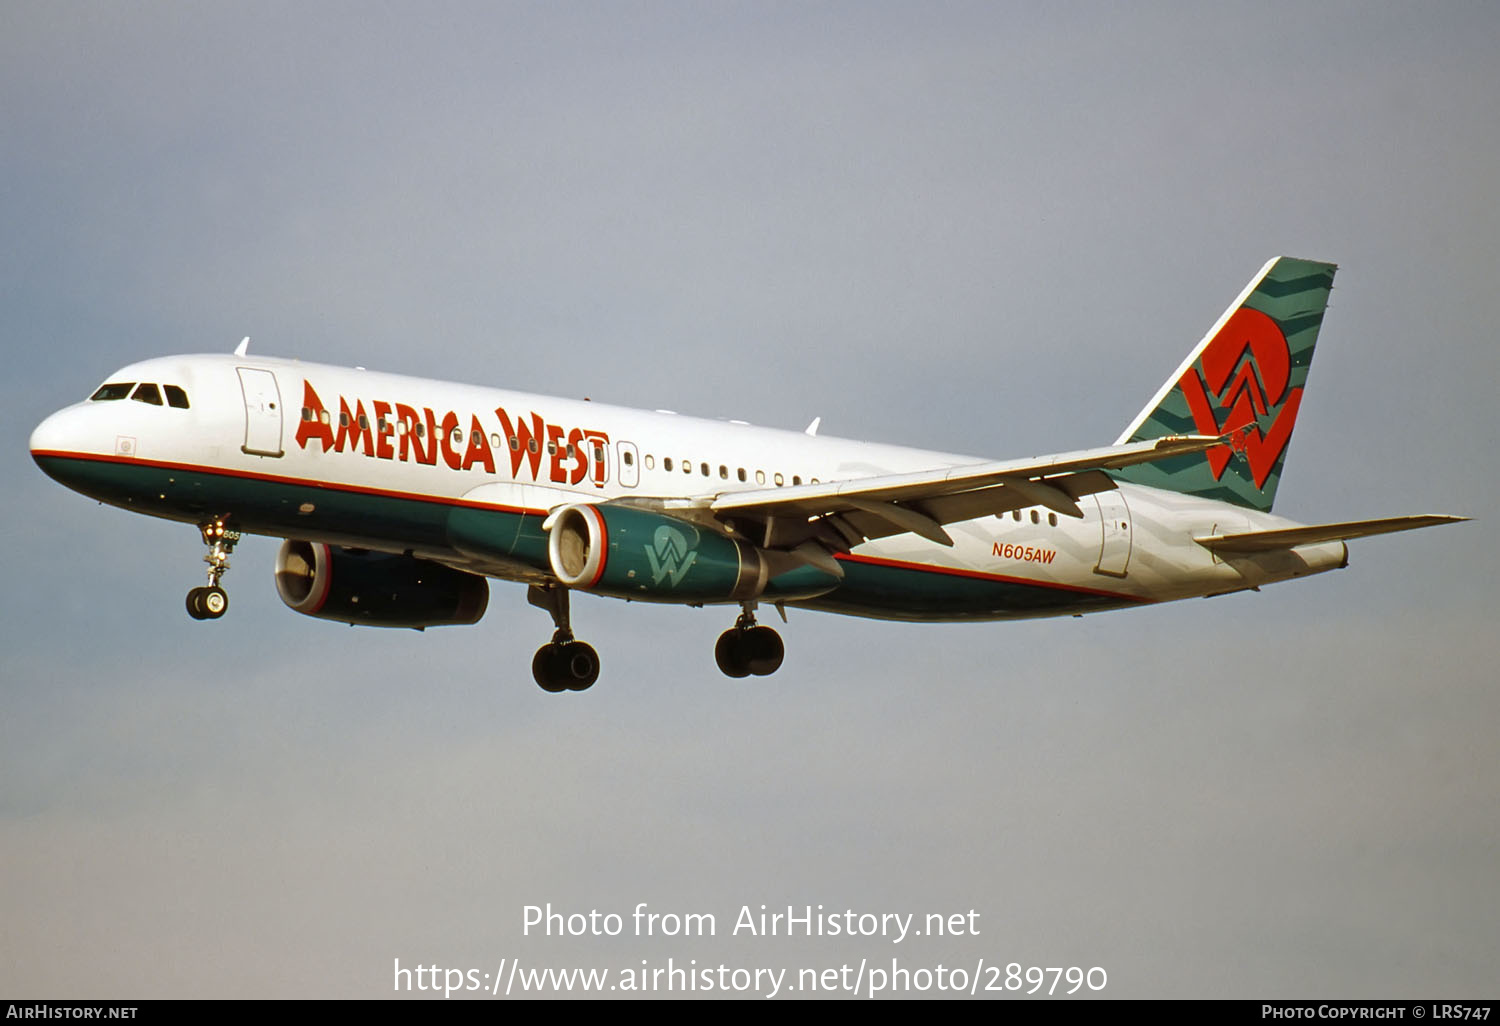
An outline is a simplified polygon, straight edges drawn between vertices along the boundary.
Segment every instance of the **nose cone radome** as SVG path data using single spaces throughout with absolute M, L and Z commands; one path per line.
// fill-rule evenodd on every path
M 86 447 L 85 433 L 80 422 L 80 410 L 76 407 L 68 407 L 45 418 L 32 432 L 29 443 L 30 451 L 34 460 L 45 473 L 67 485 L 68 483 L 60 474 L 70 455 L 83 451 Z
M 44 419 L 33 431 L 30 438 L 30 450 L 34 457 L 53 452 L 65 451 L 69 448 L 68 443 L 69 437 L 68 424 L 70 420 L 71 407 L 56 412 Z
M 40 453 L 50 453 L 62 449 L 63 433 L 63 411 L 59 410 L 31 431 L 31 455 L 34 459 Z

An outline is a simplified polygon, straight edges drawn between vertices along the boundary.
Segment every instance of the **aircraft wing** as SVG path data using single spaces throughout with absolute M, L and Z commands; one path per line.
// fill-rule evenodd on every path
M 1429 514 L 1326 524 L 1201 537 L 1193 539 L 1199 544 L 1218 554 L 1244 554 L 1280 550 L 1302 545 L 1350 539 L 1464 521 L 1468 517 Z
M 661 510 L 680 515 L 710 516 L 724 523 L 757 523 L 759 532 L 743 531 L 767 548 L 791 548 L 815 537 L 836 551 L 846 551 L 863 540 L 910 532 L 947 546 L 953 544 L 943 525 L 1039 504 L 1068 516 L 1082 517 L 1078 498 L 1116 486 L 1102 471 L 1204 451 L 1224 443 L 1222 437 L 1184 435 L 1027 459 L 979 463 L 922 471 L 660 501 Z

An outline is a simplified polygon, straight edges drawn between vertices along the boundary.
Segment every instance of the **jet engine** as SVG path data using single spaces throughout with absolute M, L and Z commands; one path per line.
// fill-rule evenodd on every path
M 488 604 L 488 586 L 486 578 L 408 556 L 344 548 L 290 539 L 281 545 L 275 565 L 276 588 L 285 605 L 308 616 L 359 625 L 424 629 L 430 626 L 474 624 L 482 617 Z
M 552 573 L 569 588 L 637 600 L 671 602 L 744 602 L 759 598 L 786 600 L 811 598 L 837 588 L 842 576 L 788 553 L 761 548 L 745 540 L 683 519 L 637 507 L 609 504 L 577 504 L 556 511 L 548 517 L 548 558 Z

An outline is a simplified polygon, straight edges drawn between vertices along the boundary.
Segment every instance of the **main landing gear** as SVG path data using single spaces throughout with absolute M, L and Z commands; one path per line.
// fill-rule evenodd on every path
M 734 627 L 720 635 L 715 648 L 715 656 L 719 669 L 730 678 L 742 678 L 750 675 L 765 676 L 773 673 L 781 666 L 784 656 L 784 645 L 778 633 L 770 627 L 757 625 L 754 613 L 755 603 L 745 603 Z
M 199 620 L 220 618 L 228 609 L 228 595 L 220 585 L 220 580 L 230 567 L 229 556 L 241 536 L 239 532 L 227 527 L 225 518 L 220 517 L 199 526 L 204 542 L 210 550 L 203 560 L 210 565 L 207 574 L 209 583 L 207 587 L 194 588 L 188 592 L 186 599 L 187 612 L 193 618 Z
M 554 629 L 551 641 L 539 648 L 531 662 L 531 673 L 542 690 L 555 694 L 561 691 L 587 691 L 599 677 L 599 655 L 592 646 L 574 638 L 568 610 L 568 589 L 556 584 L 534 584 L 526 591 L 526 601 L 551 614 Z M 755 623 L 755 602 L 746 602 L 734 626 L 720 635 L 718 644 L 714 646 L 714 658 L 725 675 L 731 677 L 766 676 L 779 670 L 787 651 L 779 633 Z
M 557 693 L 569 690 L 582 691 L 593 685 L 599 676 L 600 660 L 594 648 L 586 643 L 574 639 L 570 624 L 569 593 L 567 587 L 531 585 L 528 591 L 528 602 L 549 612 L 556 627 L 551 642 L 540 647 L 534 657 L 532 667 L 534 679 L 545 692 Z

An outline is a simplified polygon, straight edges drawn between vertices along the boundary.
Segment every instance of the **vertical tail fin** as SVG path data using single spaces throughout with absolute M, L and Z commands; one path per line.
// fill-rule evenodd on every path
M 1120 480 L 1233 503 L 1261 511 L 1271 510 L 1336 268 L 1335 264 L 1280 257 L 1269 261 L 1119 438 L 1117 445 L 1175 434 L 1233 434 L 1234 443 L 1201 454 L 1135 466 L 1111 473 Z

